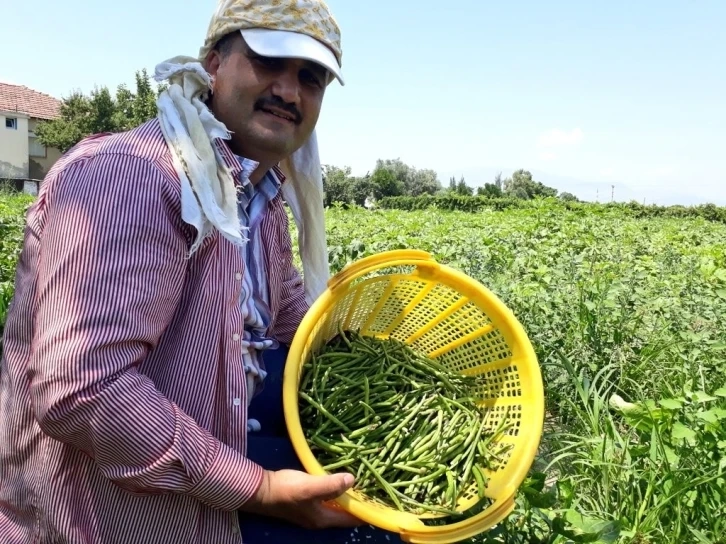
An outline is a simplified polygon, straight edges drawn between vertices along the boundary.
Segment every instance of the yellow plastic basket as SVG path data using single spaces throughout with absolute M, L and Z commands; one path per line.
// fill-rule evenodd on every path
M 350 264 L 330 280 L 327 289 L 314 303 L 304 318 L 290 347 L 283 382 L 283 402 L 287 428 L 294 448 L 302 464 L 310 474 L 326 474 L 308 446 L 300 421 L 298 391 L 303 365 L 314 351 L 338 334 L 339 328 L 359 330 L 364 335 L 401 340 L 419 353 L 432 357 L 445 366 L 467 375 L 485 375 L 485 385 L 475 392 L 481 407 L 490 409 L 489 420 L 495 427 L 506 412 L 514 424 L 501 438 L 512 444 L 505 463 L 488 476 L 486 496 L 494 502 L 475 516 L 445 525 L 428 526 L 416 515 L 379 505 L 352 490 L 335 500 L 339 506 L 365 522 L 400 535 L 403 541 L 418 543 L 449 543 L 464 540 L 489 529 L 503 520 L 512 511 L 516 492 L 530 468 L 541 438 L 544 413 L 544 394 L 539 366 L 529 339 L 513 313 L 487 288 L 461 272 L 436 262 L 428 253 L 414 250 L 399 250 L 381 253 Z M 474 487 L 457 509 L 464 510 L 479 500 Z

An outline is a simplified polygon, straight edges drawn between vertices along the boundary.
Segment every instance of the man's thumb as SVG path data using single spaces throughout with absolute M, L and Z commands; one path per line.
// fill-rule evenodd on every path
M 315 498 L 325 501 L 332 500 L 340 496 L 354 484 L 354 475 L 347 473 L 340 473 L 316 478 L 316 481 L 310 486 Z

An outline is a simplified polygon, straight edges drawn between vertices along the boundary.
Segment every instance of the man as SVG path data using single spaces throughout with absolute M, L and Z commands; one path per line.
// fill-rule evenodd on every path
M 198 59 L 178 57 L 158 66 L 158 75 L 171 83 L 159 100 L 159 117 L 126 133 L 95 135 L 81 142 L 54 165 L 28 215 L 23 253 L 18 264 L 15 296 L 6 325 L 0 376 L 0 541 L 4 544 L 37 542 L 94 543 L 241 543 L 238 512 L 287 520 L 303 527 L 354 527 L 361 522 L 327 504 L 354 484 L 349 473 L 316 478 L 298 470 L 269 471 L 246 457 L 247 433 L 260 427 L 246 416 L 249 400 L 261 390 L 265 374 L 259 351 L 291 340 L 309 304 L 324 289 L 327 271 L 320 175 L 314 131 L 327 85 L 335 78 L 341 82 L 339 29 L 323 1 L 315 0 L 225 0 L 214 15 Z M 298 222 L 305 283 L 294 268 L 283 195 Z

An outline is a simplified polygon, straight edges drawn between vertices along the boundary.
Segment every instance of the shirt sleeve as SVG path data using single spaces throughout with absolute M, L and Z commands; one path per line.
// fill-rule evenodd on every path
M 49 182 L 38 229 L 40 241 L 34 338 L 28 372 L 34 413 L 43 432 L 57 440 L 76 447 L 92 458 L 103 475 L 120 487 L 139 494 L 179 493 L 189 495 L 215 508 L 234 511 L 255 494 L 262 480 L 263 468 L 221 442 L 155 388 L 155 384 L 138 370 L 145 357 L 159 342 L 180 301 L 188 248 L 180 220 L 178 191 L 153 163 L 130 156 L 105 154 L 72 165 Z

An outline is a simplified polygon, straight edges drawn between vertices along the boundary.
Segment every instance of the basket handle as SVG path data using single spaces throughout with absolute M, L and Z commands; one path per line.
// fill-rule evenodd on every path
M 379 268 L 397 266 L 409 264 L 437 264 L 433 257 L 427 252 L 420 250 L 391 250 L 369 256 L 347 265 L 337 274 L 330 278 L 327 284 L 331 291 L 335 289 L 340 285 Z

